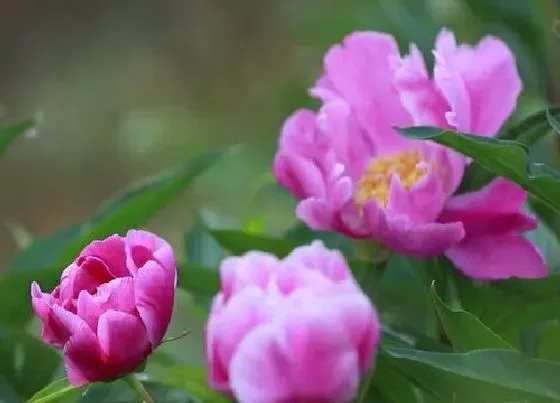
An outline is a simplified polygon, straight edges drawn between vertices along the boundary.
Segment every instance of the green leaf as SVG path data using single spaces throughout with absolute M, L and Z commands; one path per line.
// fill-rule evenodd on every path
M 437 294 L 434 282 L 429 289 L 439 317 L 443 325 L 446 335 L 451 342 L 455 351 L 460 352 L 467 352 L 472 350 L 489 348 L 498 349 L 513 349 L 513 347 L 481 322 L 478 318 L 466 311 L 462 310 L 455 310 L 446 305 Z
M 297 243 L 286 239 L 282 239 L 248 233 L 236 230 L 211 230 L 211 234 L 222 247 L 235 255 L 241 255 L 252 250 L 258 250 L 270 253 L 280 257 L 285 257 L 298 245 Z
M 548 116 L 556 120 L 560 115 L 560 106 L 554 108 L 541 110 L 529 116 L 514 126 L 498 134 L 497 138 L 501 140 L 514 140 L 527 146 L 531 146 L 547 136 L 551 132 L 551 128 L 547 120 Z M 494 174 L 475 161 L 466 168 L 460 188 L 458 193 L 463 193 L 469 191 L 477 190 L 487 184 L 494 178 Z
M 474 401 L 488 403 L 514 401 L 547 402 L 554 402 L 560 400 L 560 384 L 558 380 L 560 373 L 560 365 L 551 362 L 529 358 L 513 350 L 477 350 L 466 353 L 447 353 L 429 352 L 403 348 L 387 348 L 380 353 L 388 355 L 405 374 L 425 390 L 443 402 L 465 403 Z
M 23 118 L 5 125 L 0 128 L 0 155 L 4 153 L 9 144 L 16 138 L 24 134 L 34 127 L 35 123 L 35 120 L 30 118 Z
M 187 258 L 189 265 L 193 265 L 207 267 L 217 267 L 226 255 L 226 253 L 212 235 L 200 216 L 191 229 L 187 233 L 185 237 L 185 246 Z
M 325 231 L 315 231 L 306 226 L 305 224 L 298 223 L 284 232 L 284 238 L 291 240 L 300 244 L 308 244 L 315 240 L 321 240 L 328 248 L 341 250 L 346 257 L 346 258 L 351 260 L 356 258 L 355 249 L 351 239 L 335 232 Z
M 560 176 L 544 164 L 528 162 L 528 149 L 520 143 L 514 141 L 497 139 L 449 131 L 428 127 L 413 127 L 405 129 L 399 129 L 400 132 L 410 138 L 434 141 L 453 148 L 475 160 L 488 170 L 497 175 L 505 177 L 517 183 L 550 207 L 560 212 Z
M 233 150 L 225 149 L 204 154 L 163 172 L 130 185 L 113 197 L 104 202 L 90 218 L 83 222 L 56 232 L 51 235 L 36 241 L 18 255 L 9 266 L 10 270 L 19 269 L 34 269 L 47 266 L 63 267 L 71 261 L 85 245 L 94 240 L 104 238 L 115 233 L 121 233 L 129 229 L 139 227 L 186 189 L 195 178 L 206 170 L 221 157 Z
M 70 384 L 67 378 L 64 378 L 51 383 L 44 388 L 33 395 L 26 403 L 52 403 L 60 401 L 63 399 L 75 398 L 76 397 L 83 393 L 83 388 L 76 388 Z
M 548 323 L 537 329 L 538 338 L 537 357 L 557 362 L 560 362 L 560 322 L 555 322 L 553 323 Z
M 199 399 L 203 402 L 214 403 L 227 403 L 231 401 L 223 395 L 209 388 L 207 370 L 204 368 L 197 368 L 186 365 L 177 365 L 170 368 L 157 378 L 160 383 L 188 392 L 190 395 Z
M 179 267 L 178 286 L 183 289 L 197 296 L 205 298 L 210 298 L 214 295 L 219 292 L 220 286 L 220 280 L 218 271 L 216 269 L 206 268 L 188 265 L 180 265 Z
M 558 119 L 558 115 L 556 110 L 560 108 L 555 108 L 553 109 L 547 109 L 546 112 L 546 118 L 551 127 L 552 127 L 557 134 L 560 134 L 560 120 Z
M 83 224 L 81 230 L 81 235 L 68 246 L 57 260 L 56 265 L 64 265 L 71 261 L 82 248 L 91 241 L 104 238 L 114 233 L 120 233 L 129 229 L 139 227 L 169 203 L 190 185 L 193 180 L 215 163 L 218 159 L 231 152 L 231 149 L 225 149 L 204 154 L 176 167 L 154 176 L 142 180 L 129 186 L 102 204 L 92 217 Z
M 21 332 L 2 331 L 0 335 L 0 377 L 9 383 L 14 390 L 21 396 L 26 398 L 49 383 L 52 379 L 54 372 L 59 368 L 61 363 L 59 354 L 53 349 L 32 336 Z
M 90 385 L 80 399 L 78 403 L 122 403 L 139 402 L 140 400 L 136 392 L 133 390 L 121 380 L 108 383 L 98 383 Z M 204 403 L 206 402 L 182 390 L 176 388 L 172 388 L 159 382 L 156 382 L 150 379 L 146 380 L 143 379 L 142 382 L 155 402 L 176 403 Z

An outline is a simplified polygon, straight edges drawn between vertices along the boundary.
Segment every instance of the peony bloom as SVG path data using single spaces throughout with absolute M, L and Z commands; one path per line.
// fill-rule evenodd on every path
M 376 312 L 353 278 L 343 257 L 339 252 L 326 249 L 319 240 L 310 245 L 297 248 L 282 261 L 262 252 L 250 252 L 241 257 L 232 257 L 224 260 L 220 268 L 221 291 L 214 299 L 206 330 L 206 349 L 212 387 L 222 391 L 232 393 L 240 403 L 327 402 L 343 403 L 352 401 L 358 388 L 360 375 L 366 372 L 370 366 L 380 338 L 380 326 Z
M 100 241 L 94 241 L 83 250 L 75 261 L 64 270 L 59 284 L 51 294 L 43 293 L 39 285 L 34 282 L 31 287 L 33 309 L 42 323 L 42 337 L 44 341 L 62 350 L 68 377 L 72 385 L 79 386 L 92 382 L 111 380 L 136 369 L 160 343 L 170 322 L 177 278 L 174 254 L 170 244 L 148 231 L 130 230 L 125 237 L 114 235 Z
M 394 127 L 428 125 L 493 137 L 515 108 L 521 85 L 514 57 L 504 42 L 487 36 L 477 46 L 457 45 L 451 32 L 442 29 L 436 40 L 434 74 L 429 76 L 421 53 L 413 44 L 408 55 L 401 57 L 395 40 L 390 35 L 374 32 L 358 32 L 347 36 L 342 44 L 333 46 L 324 57 L 325 71 L 310 92 L 324 103 L 317 113 L 307 109 L 297 110 L 284 124 L 273 170 L 279 182 L 298 198 L 297 216 L 312 229 L 337 231 L 357 239 L 373 239 L 398 252 L 421 257 L 430 257 L 445 254 L 467 275 L 481 280 L 511 277 L 543 277 L 547 272 L 541 253 L 520 233 L 536 227 L 537 222 L 522 211 L 526 192 L 501 178 L 479 192 L 461 196 L 454 196 L 469 161 L 465 156 L 432 142 L 406 139 L 395 132 Z M 512 199 L 495 195 L 502 190 L 512 195 Z M 489 223 L 502 222 L 505 216 L 508 224 L 496 226 Z

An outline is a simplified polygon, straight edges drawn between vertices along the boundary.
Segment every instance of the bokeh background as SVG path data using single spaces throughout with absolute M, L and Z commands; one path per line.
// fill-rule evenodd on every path
M 443 25 L 453 30 L 461 42 L 477 42 L 485 33 L 500 36 L 513 48 L 524 83 L 524 91 L 512 123 L 538 109 L 560 102 L 560 1 L 553 0 L 182 0 L 97 2 L 8 0 L 0 1 L 0 112 L 3 118 L 33 114 L 41 120 L 36 131 L 14 143 L 0 162 L 0 270 L 7 265 L 18 250 L 36 238 L 89 216 L 104 199 L 135 179 L 162 170 L 200 152 L 228 144 L 244 144 L 244 152 L 219 164 L 201 177 L 191 189 L 146 225 L 171 241 L 183 259 L 186 255 L 185 240 L 202 217 L 206 225 L 275 234 L 294 224 L 293 200 L 276 186 L 269 171 L 280 127 L 286 116 L 296 108 L 315 104 L 306 94 L 322 66 L 322 56 L 329 46 L 351 31 L 366 29 L 390 32 L 396 37 L 404 53 L 410 41 L 418 44 L 431 64 L 431 49 L 435 35 Z M 552 135 L 533 148 L 532 156 L 560 169 L 559 147 Z M 197 326 L 184 314 L 182 322 L 173 324 L 175 333 L 187 326 L 194 329 L 189 357 L 200 361 L 200 318 Z M 543 230 L 535 233 L 547 245 L 549 235 Z M 554 252 L 546 251 L 551 261 L 556 262 Z

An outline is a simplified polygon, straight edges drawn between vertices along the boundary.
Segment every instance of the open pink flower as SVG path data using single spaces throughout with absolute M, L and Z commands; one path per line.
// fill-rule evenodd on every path
M 160 344 L 170 322 L 177 278 L 175 260 L 172 248 L 166 241 L 149 232 L 131 229 L 125 237 L 114 235 L 101 241 L 94 241 L 83 250 L 75 261 L 64 270 L 59 284 L 51 294 L 43 293 L 39 285 L 34 282 L 31 287 L 32 306 L 42 323 L 42 337 L 45 342 L 62 349 L 68 378 L 73 385 L 79 386 L 92 382 L 110 380 L 133 370 Z
M 284 124 L 274 165 L 274 172 L 278 180 L 300 200 L 296 213 L 312 229 L 338 231 L 354 238 L 372 238 L 399 252 L 426 257 L 447 254 L 462 271 L 475 278 L 536 277 L 547 275 L 542 257 L 520 233 L 536 227 L 536 221 L 522 212 L 523 197 L 517 197 L 514 202 L 499 198 L 484 212 L 495 219 L 514 213 L 522 217 L 503 231 L 483 230 L 472 232 L 473 225 L 465 221 L 465 215 L 441 214 L 454 205 L 454 196 L 469 161 L 465 156 L 432 142 L 409 140 L 396 133 L 394 127 L 425 125 L 458 130 L 486 136 L 494 136 L 514 109 L 521 86 L 513 55 L 503 41 L 490 37 L 485 38 L 475 47 L 456 45 L 452 32 L 442 30 L 436 39 L 434 77 L 429 76 L 421 52 L 412 44 L 410 54 L 401 58 L 396 42 L 387 34 L 372 32 L 355 32 L 329 50 L 324 59 L 325 71 L 310 92 L 324 102 L 317 113 L 306 109 L 296 111 Z M 496 248 L 476 249 L 484 247 L 481 239 L 491 235 L 493 242 L 504 248 L 514 248 L 519 258 L 499 264 L 502 252 Z M 472 195 L 472 199 L 484 198 L 493 188 L 482 189 L 479 197 Z
M 233 394 L 238 401 L 268 403 L 317 401 L 343 403 L 352 401 L 358 388 L 360 377 L 370 366 L 380 338 L 380 326 L 376 312 L 353 278 L 342 255 L 337 251 L 327 250 L 319 240 L 310 245 L 297 248 L 282 261 L 262 252 L 251 252 L 243 256 L 224 259 L 220 269 L 222 290 L 214 299 L 206 330 L 206 350 L 211 384 L 219 390 Z

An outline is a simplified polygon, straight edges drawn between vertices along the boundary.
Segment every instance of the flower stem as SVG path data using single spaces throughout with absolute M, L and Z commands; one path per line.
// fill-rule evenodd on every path
M 146 389 L 140 380 L 133 374 L 130 374 L 123 378 L 127 384 L 142 398 L 143 403 L 155 403 L 155 402 Z

